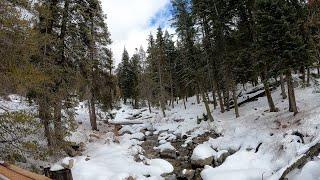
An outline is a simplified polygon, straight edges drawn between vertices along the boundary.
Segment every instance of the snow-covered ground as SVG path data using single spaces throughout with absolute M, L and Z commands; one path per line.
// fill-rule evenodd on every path
M 193 138 L 213 130 L 222 135 L 215 139 L 210 138 L 207 142 L 198 145 L 190 158 L 195 159 L 204 159 L 210 157 L 218 158 L 225 152 L 231 150 L 235 151 L 220 166 L 206 165 L 201 173 L 201 177 L 206 180 L 235 179 L 239 180 L 277 179 L 286 166 L 294 161 L 312 145 L 319 142 L 320 114 L 320 94 L 314 93 L 314 87 L 296 88 L 296 97 L 299 113 L 295 116 L 288 111 L 288 102 L 280 97 L 280 87 L 272 92 L 273 98 L 280 112 L 269 113 L 266 97 L 262 97 L 255 101 L 241 105 L 240 110 L 240 118 L 235 118 L 233 110 L 221 114 L 220 109 L 213 110 L 214 123 L 204 122 L 197 124 L 197 118 L 201 118 L 206 111 L 203 104 L 197 104 L 195 97 L 189 98 L 186 103 L 187 109 L 184 109 L 183 103 L 176 104 L 174 109 L 169 108 L 166 112 L 167 118 L 162 118 L 160 111 L 154 107 L 151 114 L 147 108 L 134 110 L 129 105 L 122 105 L 121 109 L 117 110 L 113 122 L 130 121 L 134 117 L 136 122 L 142 122 L 142 124 L 124 126 L 120 131 L 121 137 L 115 137 L 113 133 L 113 126 L 106 124 L 102 121 L 98 122 L 100 131 L 94 133 L 90 129 L 87 109 L 83 103 L 78 107 L 76 121 L 81 122 L 77 130 L 69 139 L 79 143 L 83 142 L 86 146 L 82 156 L 74 157 L 75 162 L 72 171 L 75 180 L 97 179 L 110 180 L 121 180 L 131 177 L 135 179 L 162 179 L 162 174 L 172 172 L 174 167 L 166 160 L 141 157 L 142 162 L 136 162 L 134 156 L 138 154 L 143 154 L 142 143 L 150 133 L 158 134 L 159 146 L 153 148 L 157 150 L 174 149 L 169 142 L 185 135 L 185 143 L 181 146 L 186 146 Z M 307 163 L 301 170 L 296 170 L 288 175 L 289 179 L 297 180 L 302 179 L 315 180 L 320 178 L 320 162 L 317 158 Z M 294 133 L 298 132 L 304 135 L 302 139 Z M 9 107 L 15 108 L 14 104 Z

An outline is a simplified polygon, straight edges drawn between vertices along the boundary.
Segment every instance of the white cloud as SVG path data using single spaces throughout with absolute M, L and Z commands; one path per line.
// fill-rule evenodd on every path
M 155 16 L 157 12 L 161 11 L 171 0 L 102 0 L 102 6 L 103 10 L 107 15 L 107 22 L 113 43 L 111 47 L 113 51 L 116 66 L 120 62 L 124 46 L 126 47 L 131 56 L 134 52 L 135 48 L 139 48 L 141 45 L 146 48 L 148 35 L 152 32 L 154 32 L 158 25 L 156 23 L 154 27 L 150 26 L 150 22 L 151 18 Z

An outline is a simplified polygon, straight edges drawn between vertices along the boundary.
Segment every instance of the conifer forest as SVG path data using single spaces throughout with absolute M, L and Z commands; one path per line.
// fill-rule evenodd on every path
M 0 180 L 11 180 L 177 180 L 318 180 L 320 176 L 320 0 L 0 0 Z

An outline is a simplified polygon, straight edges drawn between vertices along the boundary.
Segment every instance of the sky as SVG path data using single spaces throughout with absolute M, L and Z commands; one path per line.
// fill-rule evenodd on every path
M 170 26 L 169 20 L 171 19 L 170 12 L 170 0 L 101 0 L 104 13 L 108 16 L 106 21 L 111 34 L 111 38 L 113 42 L 111 46 L 114 56 L 114 61 L 117 66 L 121 61 L 122 53 L 125 46 L 128 51 L 131 57 L 134 52 L 136 48 L 143 46 L 146 51 L 147 44 L 147 39 L 150 33 L 155 34 L 157 28 L 160 26 L 165 29 L 168 29 L 169 33 L 173 33 L 173 30 Z

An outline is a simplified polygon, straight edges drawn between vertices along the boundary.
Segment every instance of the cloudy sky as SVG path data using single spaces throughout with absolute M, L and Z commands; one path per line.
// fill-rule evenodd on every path
M 147 39 L 150 32 L 155 33 L 157 27 L 161 26 L 161 27 L 169 30 L 169 32 L 173 32 L 168 21 L 170 18 L 170 0 L 101 0 L 102 4 L 103 11 L 107 14 L 107 22 L 113 43 L 111 47 L 114 54 L 114 58 L 116 66 L 121 60 L 122 53 L 124 46 L 129 51 L 130 57 L 134 52 L 136 47 L 137 49 L 142 45 L 146 50 L 147 44 Z

